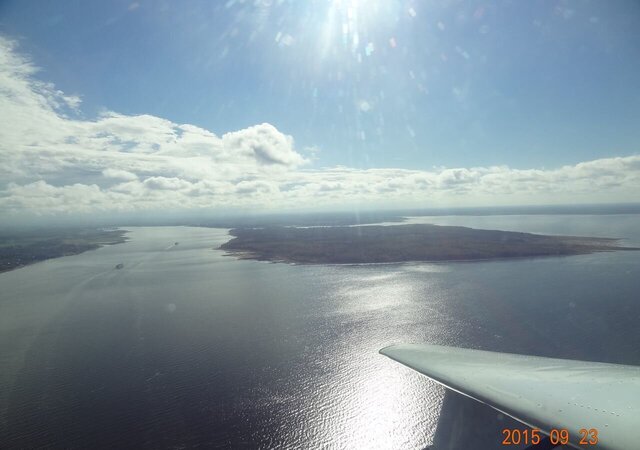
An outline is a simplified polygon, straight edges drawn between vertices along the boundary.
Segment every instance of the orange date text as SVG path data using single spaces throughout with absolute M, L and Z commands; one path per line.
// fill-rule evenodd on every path
M 516 429 L 506 428 L 502 430 L 503 440 L 501 445 L 538 445 L 544 437 L 539 429 Z M 594 428 L 583 428 L 579 430 L 580 436 L 578 443 L 580 445 L 596 445 L 598 442 L 598 430 Z M 549 435 L 549 440 L 552 445 L 564 445 L 569 443 L 570 439 L 570 432 L 566 429 L 551 429 Z

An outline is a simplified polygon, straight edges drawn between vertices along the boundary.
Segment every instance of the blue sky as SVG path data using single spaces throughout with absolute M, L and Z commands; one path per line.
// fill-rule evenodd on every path
M 223 2 L 196 1 L 186 2 L 43 2 L 3 1 L 0 5 L 0 34 L 13 45 L 10 51 L 35 67 L 27 77 L 32 89 L 42 80 L 69 96 L 79 96 L 82 105 L 74 111 L 56 113 L 87 124 L 99 121 L 105 113 L 133 117 L 146 115 L 207 130 L 219 136 L 265 123 L 290 138 L 305 172 L 343 166 L 351 170 L 392 169 L 427 171 L 498 166 L 516 170 L 553 170 L 601 159 L 637 156 L 640 112 L 640 38 L 640 5 L 637 1 L 583 1 L 495 2 L 346 0 L 288 1 L 231 1 Z M 496 198 L 496 202 L 544 203 L 544 197 L 522 197 Z M 51 182 L 45 177 L 25 177 L 15 182 Z M 605 196 L 607 201 L 634 199 L 628 194 Z
M 365 167 L 416 167 L 505 164 L 515 167 L 556 166 L 616 154 L 637 152 L 638 122 L 640 115 L 640 35 L 640 5 L 636 2 L 422 2 L 390 1 L 376 13 L 365 14 L 375 2 L 360 1 L 361 36 L 358 48 L 343 48 L 340 32 L 330 44 L 336 53 L 321 61 L 319 33 L 329 12 L 330 2 L 265 2 L 263 9 L 250 2 L 142 2 L 131 10 L 131 2 L 4 2 L 0 14 L 5 32 L 19 39 L 44 70 L 41 75 L 64 91 L 82 96 L 84 113 L 90 117 L 103 108 L 129 114 L 149 113 L 180 123 L 191 123 L 221 134 L 265 121 L 294 136 L 299 145 L 321 148 L 320 164 Z M 289 47 L 275 42 L 278 31 L 295 39 Z M 358 110 L 358 102 L 368 102 L 370 111 Z M 373 53 L 366 57 L 366 45 L 373 42 Z M 398 43 L 394 50 L 388 42 L 393 37 Z M 345 11 L 336 14 L 345 22 Z M 341 71 L 344 80 L 334 80 Z

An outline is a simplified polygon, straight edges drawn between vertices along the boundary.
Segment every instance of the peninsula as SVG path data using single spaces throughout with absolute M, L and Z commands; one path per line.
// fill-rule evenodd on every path
M 313 227 L 301 228 L 289 227 L 241 228 L 231 229 L 230 234 L 235 237 L 218 248 L 239 258 L 308 264 L 350 264 L 422 261 L 426 262 L 445 261 L 465 261 L 550 256 L 563 256 L 585 254 L 596 252 L 623 250 L 639 250 L 640 248 L 618 246 L 619 239 L 586 237 L 541 235 L 528 233 L 491 230 L 483 230 L 457 226 L 442 226 L 422 224 L 408 225 Z

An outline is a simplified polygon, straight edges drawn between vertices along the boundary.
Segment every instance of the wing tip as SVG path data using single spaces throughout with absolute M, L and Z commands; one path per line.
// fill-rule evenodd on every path
M 402 344 L 395 344 L 389 345 L 380 349 L 378 353 L 386 356 L 395 360 L 398 360 L 399 355 L 408 352 L 419 350 L 423 350 L 432 347 L 428 345 L 414 344 L 409 343 L 409 344 L 404 343 Z
M 404 343 L 400 344 L 392 344 L 384 347 L 379 350 L 379 353 L 387 356 L 391 353 L 398 351 L 408 351 L 440 349 L 451 348 L 449 347 L 430 344 Z
M 397 355 L 399 351 L 406 349 L 412 345 L 413 344 L 394 344 L 383 347 L 379 350 L 379 354 L 386 356 L 395 360 Z

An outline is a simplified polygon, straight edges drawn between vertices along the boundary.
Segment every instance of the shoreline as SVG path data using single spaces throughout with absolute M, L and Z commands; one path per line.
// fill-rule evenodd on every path
M 126 229 L 118 228 L 114 230 L 97 229 L 93 230 L 83 230 L 79 233 L 72 233 L 44 234 L 40 236 L 18 236 L 13 238 L 14 243 L 0 246 L 0 274 L 16 270 L 42 262 L 67 256 L 72 256 L 95 250 L 106 246 L 122 244 L 129 240 Z

